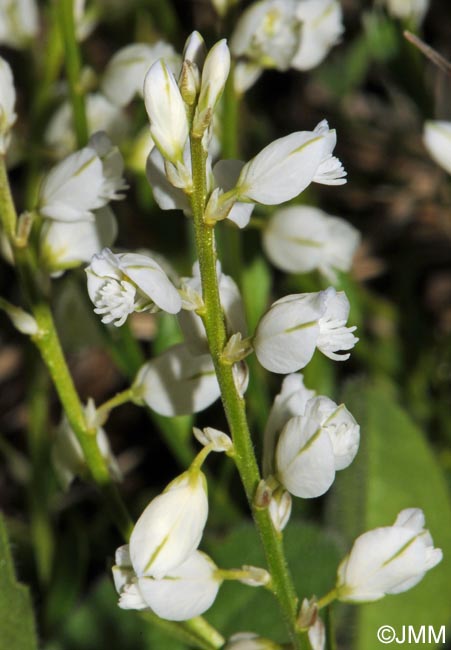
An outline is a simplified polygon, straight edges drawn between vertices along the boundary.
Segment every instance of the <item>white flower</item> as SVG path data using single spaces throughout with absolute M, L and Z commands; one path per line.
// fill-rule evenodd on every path
M 185 620 L 198 616 L 208 609 L 215 600 L 221 581 L 217 574 L 217 567 L 207 555 L 196 550 L 182 563 L 177 567 L 169 571 L 165 577 L 157 579 L 147 576 L 137 577 L 132 567 L 128 545 L 117 549 L 115 558 L 116 564 L 113 568 L 113 577 L 116 589 L 120 596 L 118 605 L 124 609 L 150 609 L 160 617 L 169 620 Z
M 234 188 L 237 182 L 244 165 L 243 161 L 230 159 L 218 161 L 213 167 L 213 173 L 215 185 L 226 193 Z M 239 228 L 247 227 L 255 204 L 239 202 L 233 198 L 232 207 L 226 206 L 226 217 L 229 221 L 233 221 Z M 217 219 L 222 216 L 218 212 L 217 207 L 214 203 L 213 193 L 207 206 L 205 213 L 205 218 L 209 218 L 211 212 L 211 219 Z M 217 195 L 219 201 L 221 193 L 220 190 Z
M 162 578 L 185 561 L 197 548 L 200 542 L 208 515 L 207 486 L 205 476 L 199 469 L 186 471 L 170 483 L 163 492 L 152 500 L 143 512 L 135 525 L 130 538 L 130 553 L 131 563 L 137 577 L 150 576 L 158 579 Z
M 382 0 L 386 5 L 389 13 L 396 18 L 405 19 L 412 19 L 417 23 L 421 23 L 429 7 L 429 0 Z
M 146 109 L 149 117 L 151 133 L 157 147 L 164 157 L 174 163 L 183 160 L 183 152 L 188 136 L 189 128 L 185 105 L 174 76 L 162 59 L 152 65 L 145 78 L 143 91 Z
M 77 40 L 82 41 L 89 37 L 89 36 L 96 27 L 98 14 L 98 9 L 92 3 L 86 10 L 86 0 L 74 0 L 73 7 L 75 27 Z
M 40 235 L 40 260 L 46 269 L 53 273 L 78 266 L 83 262 L 89 262 L 95 253 L 99 253 L 104 247 L 112 245 L 116 237 L 117 231 L 117 225 L 115 217 L 111 209 L 107 206 L 94 212 L 95 221 L 87 221 L 64 222 L 45 218 Z
M 88 293 L 95 306 L 94 312 L 102 315 L 102 323 L 112 323 L 118 327 L 122 325 L 130 314 L 136 311 L 148 311 L 155 312 L 159 309 L 173 314 L 178 312 L 181 307 L 181 300 L 178 292 L 161 267 L 154 259 L 144 255 L 132 253 L 113 254 L 107 247 L 99 254 L 95 254 L 86 270 L 88 283 Z
M 296 16 L 301 22 L 301 33 L 300 46 L 291 61 L 291 67 L 301 70 L 308 70 L 318 65 L 325 58 L 329 51 L 338 41 L 343 31 L 341 4 L 336 0 L 301 0 L 296 6 Z
M 275 397 L 267 422 L 264 433 L 263 468 L 263 475 L 266 477 L 274 472 L 274 453 L 277 440 L 279 433 L 290 418 L 304 414 L 306 405 L 309 400 L 315 396 L 315 391 L 310 390 L 305 387 L 302 374 L 290 374 L 283 379 L 280 393 Z
M 244 307 L 240 291 L 233 278 L 222 273 L 218 263 L 217 272 L 220 298 L 222 307 L 224 311 L 227 333 L 230 336 L 238 331 L 245 336 L 247 329 L 245 319 Z M 187 345 L 193 354 L 204 354 L 209 350 L 204 326 L 201 318 L 192 309 L 188 310 L 184 309 L 177 316 Z M 197 261 L 193 266 L 193 276 L 189 278 L 182 278 L 182 286 L 186 291 L 193 292 L 202 300 L 202 290 L 199 265 Z
M 56 436 L 53 442 L 52 451 L 52 461 L 57 475 L 64 490 L 66 491 L 76 476 L 83 476 L 87 473 L 87 468 L 83 452 L 81 446 L 65 415 L 57 430 Z M 108 465 L 112 478 L 117 481 L 121 481 L 122 475 L 116 460 L 112 452 L 107 435 L 103 428 L 97 426 L 93 426 L 96 430 L 95 438 L 100 452 L 102 456 Z M 93 401 L 89 400 L 85 408 L 85 414 L 88 424 L 92 424 L 95 408 Z
M 0 3 L 0 44 L 19 49 L 27 46 L 31 40 L 36 36 L 39 28 L 38 15 L 38 8 L 35 0 L 2 0 Z
M 335 131 L 329 130 L 327 122 L 323 121 L 312 131 L 295 132 L 272 142 L 243 167 L 234 192 L 240 201 L 252 201 L 269 205 L 277 204 L 290 200 L 299 194 L 313 181 L 325 184 L 341 184 L 347 181 L 343 178 L 345 173 L 339 161 L 332 154 L 336 141 Z
M 180 67 L 180 57 L 169 43 L 161 40 L 151 45 L 144 43 L 135 43 L 122 48 L 114 54 L 106 67 L 101 84 L 102 91 L 111 102 L 118 106 L 122 107 L 129 103 L 136 94 L 143 96 L 143 86 L 146 73 L 149 69 L 158 59 L 162 59 L 173 73 L 177 73 Z
M 215 372 L 213 362 L 209 354 L 193 356 L 185 345 L 180 344 L 170 348 L 143 366 L 138 373 L 133 387 L 136 394 L 141 396 L 145 403 L 153 410 L 162 415 L 171 416 L 196 413 L 206 408 L 219 398 L 220 391 Z
M 243 94 L 247 90 L 258 80 L 264 70 L 252 61 L 238 61 L 234 67 L 233 71 L 234 87 L 235 91 L 238 96 Z
M 222 581 L 217 574 L 217 567 L 208 555 L 199 551 L 195 551 L 181 564 L 167 572 L 165 576 L 159 579 L 144 577 L 139 579 L 139 588 L 143 598 L 153 612 L 162 618 L 175 621 L 184 621 L 200 615 L 210 608 L 216 597 Z
M 425 123 L 423 138 L 424 143 L 429 153 L 436 163 L 440 165 L 446 171 L 451 175 L 451 122 L 447 121 L 429 121 Z
M 437 565 L 442 559 L 442 551 L 433 547 L 433 541 L 429 532 L 424 528 L 425 520 L 423 511 L 416 508 L 410 508 L 400 512 L 393 526 L 377 528 L 363 534 L 356 539 L 350 553 L 341 563 L 338 569 L 337 591 L 339 600 L 351 602 L 368 602 L 378 600 L 387 594 L 401 593 L 415 586 L 424 576 L 427 571 Z
M 10 131 L 16 120 L 15 106 L 16 96 L 13 77 L 11 69 L 7 61 L 0 57 L 0 154 L 4 155 L 8 148 L 10 140 Z
M 300 273 L 307 272 L 317 269 L 327 277 L 332 282 L 336 281 L 336 270 L 347 271 L 351 268 L 353 256 L 360 242 L 360 234 L 354 227 L 342 219 L 330 216 L 317 208 L 309 206 L 291 206 L 277 210 L 269 220 L 263 234 L 263 247 L 270 260 L 277 268 L 290 273 Z
M 349 466 L 358 451 L 360 429 L 353 417 L 344 405 L 337 406 L 333 401 L 326 397 L 319 396 L 309 400 L 302 415 L 291 418 L 281 431 L 276 450 L 276 475 L 281 484 L 292 494 L 299 497 L 308 498 L 320 496 L 329 489 L 335 479 L 335 472 Z
M 70 155 L 52 169 L 44 179 L 40 189 L 38 204 L 38 209 L 42 216 L 62 221 L 94 220 L 93 210 L 103 207 L 111 200 L 117 200 L 123 198 L 122 192 L 127 186 L 122 176 L 123 168 L 122 158 L 117 148 L 113 147 L 107 136 L 99 132 L 91 137 L 88 146 Z
M 282 71 L 289 69 L 291 62 L 299 47 L 301 30 L 301 24 L 296 15 L 296 0 L 263 0 L 252 4 L 243 14 L 238 21 L 231 39 L 231 50 L 235 57 L 245 56 L 263 68 L 276 68 Z
M 213 113 L 222 94 L 230 69 L 230 53 L 225 39 L 222 39 L 214 45 L 208 53 L 203 66 L 202 72 L 200 92 L 195 112 L 193 124 L 193 131 L 200 136 L 209 125 L 212 119 Z
M 330 286 L 327 290 L 315 293 L 295 294 L 287 296 L 275 302 L 258 324 L 253 343 L 258 360 L 268 370 L 282 374 L 291 373 L 303 368 L 311 359 L 316 347 L 331 359 L 343 361 L 349 358 L 350 354 L 337 354 L 343 350 L 350 350 L 358 340 L 353 334 L 355 327 L 345 327 L 349 313 L 350 305 L 344 292 L 337 292 Z
M 89 135 L 101 130 L 107 134 L 115 144 L 121 142 L 129 129 L 130 125 L 128 116 L 117 106 L 112 103 L 101 93 L 89 93 L 85 99 L 86 113 Z M 45 142 L 53 149 L 58 157 L 67 156 L 76 149 L 76 139 L 73 121 L 73 111 L 70 103 L 67 99 L 54 113 L 51 118 L 44 134 Z

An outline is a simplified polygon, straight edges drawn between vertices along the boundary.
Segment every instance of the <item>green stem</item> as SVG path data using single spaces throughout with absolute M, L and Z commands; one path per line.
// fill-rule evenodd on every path
M 235 460 L 263 545 L 275 595 L 278 600 L 295 648 L 301 650 L 305 647 L 304 635 L 300 634 L 296 627 L 298 600 L 285 558 L 281 536 L 274 528 L 267 508 L 257 508 L 254 504 L 254 497 L 257 486 L 261 479 L 248 426 L 244 402 L 235 385 L 233 370 L 231 366 L 223 362 L 221 355 L 227 338 L 216 273 L 216 254 L 213 228 L 204 223 L 204 213 L 207 195 L 205 165 L 205 156 L 200 139 L 191 137 L 191 151 L 193 179 L 192 209 L 193 213 L 196 244 L 198 254 L 205 308 L 204 322 L 211 354 L 215 367 L 225 412 L 235 447 Z
M 221 143 L 221 151 L 223 159 L 239 159 L 239 98 L 235 92 L 233 80 L 233 70 L 231 70 L 224 91 L 222 99 L 222 120 Z M 219 245 L 221 253 L 221 261 L 225 272 L 233 276 L 241 288 L 242 284 L 243 266 L 243 257 L 242 234 L 236 225 L 226 220 L 219 233 Z
M 4 157 L 0 161 L 0 220 L 5 233 L 11 243 L 13 242 L 16 234 L 17 215 L 11 193 Z
M 143 619 L 157 626 L 173 638 L 178 640 L 184 644 L 199 650 L 216 650 L 222 647 L 225 641 L 221 635 L 201 617 L 194 618 L 184 622 L 178 623 L 162 619 L 149 611 L 145 611 L 140 615 Z
M 97 415 L 101 418 L 105 417 L 106 420 L 111 411 L 115 408 L 128 402 L 133 401 L 134 397 L 134 392 L 132 388 L 127 388 L 108 400 L 102 404 L 97 408 Z
M 65 50 L 65 61 L 66 73 L 69 84 L 69 92 L 73 113 L 74 125 L 78 147 L 84 147 L 88 140 L 88 126 L 86 114 L 84 94 L 81 82 L 81 57 L 75 31 L 74 13 L 73 0 L 56 0 L 56 8 L 60 27 L 61 35 Z

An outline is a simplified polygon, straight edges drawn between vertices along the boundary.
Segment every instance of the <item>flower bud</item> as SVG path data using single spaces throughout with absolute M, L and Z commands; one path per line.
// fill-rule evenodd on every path
M 95 306 L 95 313 L 102 315 L 102 323 L 112 323 L 118 327 L 122 325 L 130 314 L 134 312 L 150 311 L 154 312 L 160 309 L 169 313 L 177 313 L 181 307 L 181 299 L 176 289 L 158 263 L 153 259 L 144 255 L 132 253 L 115 254 L 106 248 L 99 254 L 95 254 L 86 270 L 88 282 L 88 293 Z
M 230 70 L 230 53 L 225 39 L 222 39 L 213 46 L 206 57 L 202 71 L 202 75 L 200 93 L 194 117 L 193 126 L 193 132 L 200 137 L 211 121 L 214 111 L 221 96 Z
M 245 574 L 238 581 L 248 586 L 255 587 L 264 586 L 269 584 L 271 577 L 268 571 L 262 568 L 249 565 L 243 565 L 241 568 L 241 572 Z
M 425 520 L 423 510 L 410 508 L 400 512 L 393 526 L 377 528 L 361 535 L 356 539 L 350 552 L 338 567 L 337 587 L 338 599 L 347 602 L 369 602 L 378 600 L 387 594 L 401 593 L 415 586 L 424 576 L 427 571 L 435 566 L 442 560 L 443 554 L 441 550 L 433 547 L 433 541 L 429 531 L 424 528 Z
M 185 43 L 183 54 L 183 60 L 188 61 L 195 63 L 199 71 L 203 68 L 207 52 L 204 40 L 200 33 L 197 31 L 193 31 L 187 39 Z
M 39 328 L 37 322 L 33 316 L 25 311 L 23 309 L 12 304 L 0 297 L 0 307 L 7 315 L 16 329 L 23 334 L 31 336 L 39 335 Z
M 447 121 L 431 121 L 425 122 L 423 140 L 426 147 L 433 160 L 451 175 L 451 122 Z
M 15 106 L 16 96 L 13 77 L 11 69 L 8 63 L 0 56 L 0 154 L 4 155 L 8 148 L 10 140 L 10 131 L 16 120 L 17 115 L 14 110 Z
M 151 409 L 162 415 L 171 416 L 196 413 L 203 410 L 219 398 L 220 391 L 215 372 L 213 362 L 209 354 L 193 355 L 185 345 L 181 344 L 172 347 L 143 366 L 138 373 L 133 386 L 134 393 L 142 398 Z
M 134 527 L 130 539 L 130 556 L 133 569 L 138 577 L 150 576 L 158 579 L 162 578 L 185 561 L 197 548 L 200 542 L 208 514 L 207 486 L 205 477 L 201 471 L 197 470 L 192 471 L 188 470 L 170 483 L 161 494 L 152 500 L 141 515 Z
M 231 452 L 233 449 L 233 444 L 231 438 L 226 434 L 216 429 L 210 427 L 206 427 L 202 430 L 196 427 L 193 427 L 193 433 L 197 440 L 204 446 L 212 446 L 212 451 L 219 452 Z
M 269 504 L 269 513 L 274 526 L 278 532 L 282 532 L 289 520 L 292 508 L 292 499 L 290 493 L 282 489 L 277 489 L 272 495 Z
M 312 357 L 316 347 L 331 359 L 343 361 L 349 358 L 350 354 L 336 354 L 341 350 L 350 350 L 358 340 L 353 334 L 356 327 L 345 327 L 350 308 L 348 300 L 344 292 L 337 292 L 331 287 L 323 292 L 289 295 L 275 302 L 259 322 L 253 342 L 258 361 L 268 370 L 283 374 L 290 373 L 305 367 Z
M 185 106 L 177 84 L 173 75 L 164 62 L 160 59 L 149 69 L 144 82 L 144 97 L 146 109 L 149 117 L 151 133 L 157 147 L 165 158 L 174 163 L 183 159 L 183 152 L 188 136 L 189 128 Z

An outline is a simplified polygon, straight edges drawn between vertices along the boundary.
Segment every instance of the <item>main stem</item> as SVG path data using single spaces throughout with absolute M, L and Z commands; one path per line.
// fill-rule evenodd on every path
M 256 507 L 254 503 L 255 492 L 261 478 L 254 451 L 245 409 L 245 403 L 235 385 L 232 367 L 221 359 L 221 355 L 227 340 L 224 318 L 220 298 L 216 268 L 216 253 L 213 227 L 204 223 L 204 213 L 207 197 L 205 164 L 206 158 L 200 138 L 191 137 L 191 150 L 193 181 L 192 206 L 196 244 L 199 262 L 205 311 L 204 322 L 211 354 L 221 392 L 223 405 L 235 447 L 235 460 L 255 522 L 261 538 L 272 579 L 273 590 L 278 601 L 289 630 L 293 645 L 296 650 L 306 650 L 305 635 L 299 632 L 296 627 L 298 600 L 285 557 L 281 536 L 274 528 L 267 508 Z

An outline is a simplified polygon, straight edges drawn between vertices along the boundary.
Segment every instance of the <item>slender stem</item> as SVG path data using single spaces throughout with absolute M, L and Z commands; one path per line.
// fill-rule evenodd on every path
M 294 647 L 298 650 L 305 648 L 305 636 L 296 629 L 296 620 L 298 605 L 298 600 L 285 558 L 281 536 L 274 528 L 267 508 L 257 508 L 253 502 L 256 489 L 261 477 L 258 467 L 248 426 L 244 402 L 235 385 L 233 368 L 222 360 L 221 355 L 226 342 L 226 332 L 216 273 L 216 254 L 213 228 L 206 224 L 203 217 L 207 195 L 205 165 L 205 156 L 200 139 L 191 137 L 191 151 L 193 179 L 192 209 L 193 213 L 196 244 L 198 254 L 205 308 L 204 322 L 211 354 L 214 363 L 226 415 L 236 451 L 235 460 L 255 522 L 260 534 L 272 580 L 272 584 L 290 633 Z
M 222 647 L 225 641 L 221 635 L 201 617 L 194 618 L 180 623 L 165 620 L 160 618 L 150 611 L 141 612 L 141 617 L 145 620 L 156 625 L 173 638 L 178 640 L 184 644 L 199 650 L 216 650 Z
M 56 5 L 61 33 L 62 40 L 64 44 L 65 52 L 65 64 L 67 77 L 69 84 L 69 92 L 73 113 L 74 125 L 78 147 L 82 147 L 86 145 L 88 138 L 88 127 L 86 114 L 84 94 L 81 84 L 81 58 L 78 43 L 76 38 L 74 14 L 73 0 L 56 0 Z
M 222 647 L 224 645 L 225 641 L 221 634 L 202 617 L 196 617 L 181 624 L 184 628 L 194 634 L 205 642 L 205 646 L 208 643 L 211 650 L 215 650 Z
M 239 158 L 239 98 L 236 93 L 233 81 L 234 77 L 233 70 L 231 70 L 224 91 L 222 99 L 222 120 L 221 143 L 222 156 L 225 160 L 229 158 L 234 159 Z M 221 252 L 221 260 L 224 267 L 224 271 L 232 275 L 236 280 L 240 288 L 242 284 L 243 266 L 243 248 L 242 235 L 238 228 L 233 224 L 228 222 L 224 223 L 219 234 L 219 245 Z
M 0 208 L 0 221 L 6 235 L 10 241 L 14 240 L 16 233 L 17 216 L 12 197 L 5 162 L 3 156 L 0 162 L 0 195 L 1 199 Z
M 105 417 L 105 420 L 111 411 L 115 408 L 128 402 L 133 401 L 134 397 L 134 392 L 132 388 L 127 388 L 114 396 L 102 404 L 97 408 L 97 415 L 101 418 Z
M 336 588 L 334 588 L 327 594 L 319 600 L 317 604 L 319 610 L 320 609 L 321 609 L 331 604 L 331 603 L 337 599 L 338 593 Z

